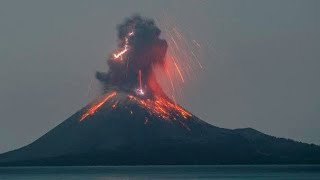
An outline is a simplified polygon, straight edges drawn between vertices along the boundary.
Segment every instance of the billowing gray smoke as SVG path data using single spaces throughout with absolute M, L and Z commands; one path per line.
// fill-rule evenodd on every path
M 96 72 L 96 77 L 103 85 L 105 90 L 107 90 L 109 86 L 116 86 L 128 90 L 133 90 L 142 85 L 143 89 L 151 94 L 157 91 L 161 91 L 160 87 L 156 81 L 153 72 L 153 66 L 163 66 L 164 62 L 164 59 L 168 46 L 166 41 L 159 38 L 161 32 L 152 19 L 147 19 L 137 15 L 126 19 L 123 23 L 118 26 L 118 41 L 119 39 L 118 49 L 109 56 L 107 63 L 109 67 L 109 71 L 107 73 L 101 72 Z M 139 74 L 141 78 L 139 80 Z

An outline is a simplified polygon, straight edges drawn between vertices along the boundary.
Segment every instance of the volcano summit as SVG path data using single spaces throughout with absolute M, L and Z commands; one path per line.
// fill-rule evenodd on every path
M 301 164 L 320 163 L 320 146 L 296 142 L 291 140 L 269 136 L 250 128 L 229 130 L 213 126 L 201 120 L 169 98 L 158 83 L 154 71 L 156 67 L 168 72 L 166 65 L 166 55 L 168 47 L 167 41 L 159 38 L 161 31 L 152 20 L 146 19 L 139 16 L 133 16 L 118 27 L 119 47 L 108 58 L 109 69 L 107 73 L 97 71 L 96 76 L 103 86 L 103 95 L 76 113 L 56 127 L 32 143 L 19 149 L 0 155 L 0 166 L 47 165 L 157 165 L 208 164 Z M 181 65 L 173 61 L 174 66 L 183 81 Z

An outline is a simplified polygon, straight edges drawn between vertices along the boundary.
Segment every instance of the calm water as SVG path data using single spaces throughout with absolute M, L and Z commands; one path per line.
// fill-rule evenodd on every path
M 269 166 L 138 166 L 132 167 L 128 166 L 120 167 L 111 166 L 87 167 L 8 167 L 6 168 L 0 167 L 0 179 L 21 179 L 25 180 L 54 179 L 91 179 L 95 179 L 102 180 L 106 179 L 111 180 L 115 179 L 119 180 L 144 179 L 217 179 L 233 179 L 237 180 L 248 179 L 260 180 L 269 179 L 273 180 L 296 179 L 315 179 L 320 180 L 320 166 L 299 165 L 279 166 L 271 165 Z

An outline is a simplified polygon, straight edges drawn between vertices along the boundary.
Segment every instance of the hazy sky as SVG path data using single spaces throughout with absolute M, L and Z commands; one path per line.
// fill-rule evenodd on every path
M 94 79 L 95 70 L 106 70 L 105 55 L 116 47 L 116 26 L 126 17 L 136 13 L 153 18 L 161 18 L 165 14 L 174 19 L 179 27 L 203 45 L 202 59 L 205 69 L 199 73 L 197 81 L 188 82 L 184 89 L 184 99 L 179 102 L 189 110 L 204 120 L 219 127 L 232 128 L 251 127 L 268 134 L 281 137 L 291 138 L 299 141 L 320 144 L 320 1 L 271 0 L 265 1 L 253 0 L 249 1 L 177 0 L 106 1 L 102 0 L 53 0 L 0 0 L 0 153 L 23 146 L 33 141 L 63 121 L 84 106 L 99 94 L 98 84 Z

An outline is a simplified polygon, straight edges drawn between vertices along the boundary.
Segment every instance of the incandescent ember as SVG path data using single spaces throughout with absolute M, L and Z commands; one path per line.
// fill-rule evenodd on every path
M 174 73 L 178 73 L 182 82 L 184 82 L 183 71 L 183 65 L 177 63 L 181 62 L 171 58 L 166 58 L 168 44 L 166 40 L 160 38 L 161 31 L 155 24 L 153 20 L 143 18 L 139 16 L 134 16 L 125 20 L 124 23 L 118 26 L 118 48 L 107 58 L 107 63 L 109 68 L 108 72 L 97 72 L 96 77 L 103 86 L 103 92 L 104 96 L 100 98 L 95 102 L 87 107 L 85 112 L 80 116 L 80 122 L 94 114 L 102 108 L 116 109 L 123 102 L 116 97 L 121 95 L 116 91 L 126 92 L 128 100 L 135 103 L 149 112 L 149 114 L 164 120 L 178 120 L 191 118 L 192 114 L 187 111 L 175 102 L 174 96 L 171 96 L 173 101 L 166 95 L 157 80 L 155 73 L 155 68 L 161 69 L 168 78 L 166 79 L 173 85 L 173 81 L 170 75 Z M 174 65 L 174 68 L 168 68 L 170 63 Z M 110 101 L 109 106 L 102 106 Z M 150 120 L 146 117 L 145 125 Z M 176 45 L 177 42 L 173 39 Z

